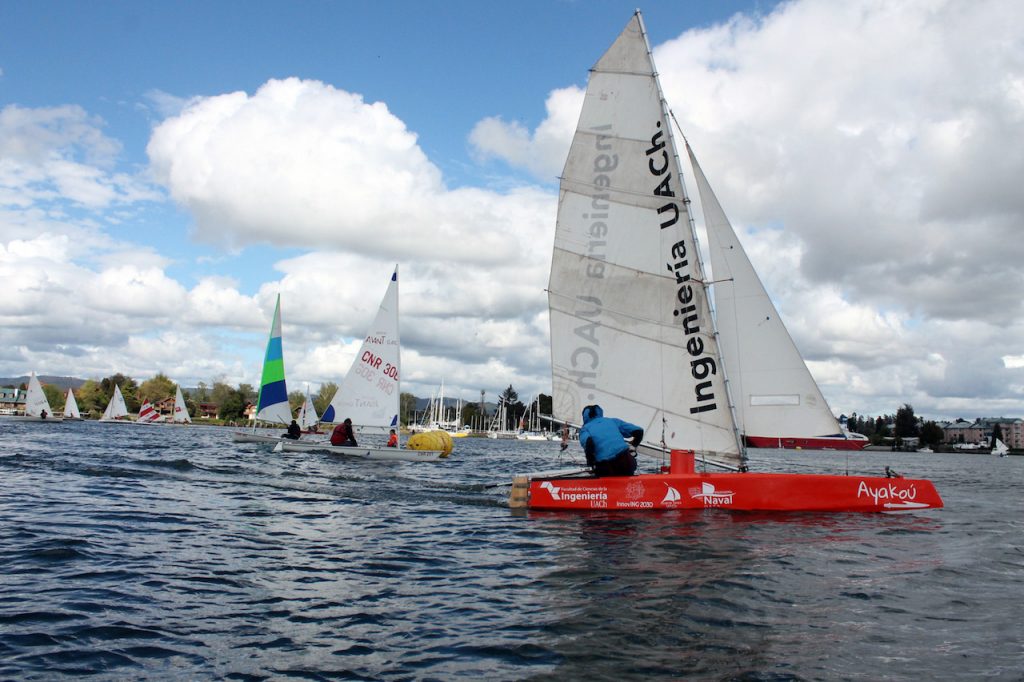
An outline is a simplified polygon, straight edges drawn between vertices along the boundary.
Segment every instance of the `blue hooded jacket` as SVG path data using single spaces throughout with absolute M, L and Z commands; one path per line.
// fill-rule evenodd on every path
M 643 434 L 643 430 L 637 426 L 616 418 L 604 418 L 602 408 L 598 405 L 592 405 L 584 408 L 582 414 L 583 426 L 579 434 L 579 440 L 585 451 L 592 447 L 595 461 L 599 462 L 613 459 L 628 448 L 623 439 L 632 437 L 639 441 Z

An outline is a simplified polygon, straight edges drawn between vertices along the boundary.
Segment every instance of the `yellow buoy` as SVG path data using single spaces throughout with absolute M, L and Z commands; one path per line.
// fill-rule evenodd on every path
M 411 435 L 406 443 L 406 447 L 411 450 L 441 451 L 441 457 L 448 457 L 453 448 L 453 443 L 451 437 L 447 432 L 438 430 L 418 433 Z

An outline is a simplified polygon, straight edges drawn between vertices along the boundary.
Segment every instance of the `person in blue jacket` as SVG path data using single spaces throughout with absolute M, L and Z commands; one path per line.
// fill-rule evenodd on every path
M 636 469 L 636 458 L 624 439 L 629 438 L 634 448 L 641 443 L 643 436 L 643 429 L 637 426 L 616 418 L 604 417 L 602 408 L 598 405 L 589 405 L 582 410 L 583 426 L 579 433 L 579 440 L 585 451 L 588 465 L 592 467 L 596 476 L 632 476 Z

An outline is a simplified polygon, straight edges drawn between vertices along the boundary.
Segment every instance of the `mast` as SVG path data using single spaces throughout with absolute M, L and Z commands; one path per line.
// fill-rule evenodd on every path
M 682 172 L 683 167 L 677 149 L 671 123 L 678 127 L 678 123 L 666 100 L 656 68 L 654 68 L 653 78 L 657 89 L 665 120 L 671 122 L 666 132 L 676 165 L 680 172 L 679 181 L 682 201 L 687 207 L 687 222 L 691 237 L 696 248 L 695 266 L 700 284 L 703 289 L 711 313 L 710 322 L 716 342 L 721 340 L 717 326 L 715 306 L 710 291 L 710 283 L 706 276 L 706 270 L 693 214 L 689 209 L 692 205 Z M 746 467 L 747 461 L 746 450 L 738 424 L 735 404 L 720 342 L 715 344 L 717 360 L 722 372 L 728 408 L 732 416 L 733 433 L 742 466 Z M 642 14 L 638 8 L 635 12 L 652 67 L 655 63 Z
M 402 447 L 401 442 L 401 429 L 400 424 L 401 402 L 401 346 L 399 297 L 398 284 L 398 276 L 399 264 L 396 263 L 393 275 L 396 287 L 394 302 L 395 313 L 394 314 L 395 323 L 394 327 L 395 331 L 395 342 L 397 346 L 394 360 L 395 364 L 396 374 L 395 390 L 398 392 L 397 409 L 394 419 L 395 434 L 399 437 L 398 447 Z

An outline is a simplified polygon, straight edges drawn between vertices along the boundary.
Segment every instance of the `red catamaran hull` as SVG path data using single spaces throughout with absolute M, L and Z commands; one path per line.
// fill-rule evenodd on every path
M 886 477 L 773 473 L 697 473 L 693 471 L 693 454 L 681 451 L 672 451 L 672 463 L 667 472 L 623 477 L 581 478 L 520 478 L 514 481 L 510 506 L 525 506 L 533 509 L 650 510 L 718 508 L 743 511 L 826 512 L 885 512 L 912 511 L 943 507 L 943 500 L 929 480 Z
M 850 439 L 839 437 L 793 437 L 745 436 L 747 447 L 762 448 L 802 449 L 833 450 L 861 450 L 869 444 L 870 440 Z

